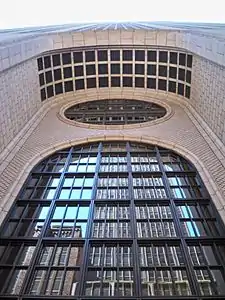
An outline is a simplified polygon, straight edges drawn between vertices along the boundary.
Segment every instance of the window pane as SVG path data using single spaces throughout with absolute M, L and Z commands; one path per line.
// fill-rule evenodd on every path
M 81 191 L 80 189 L 73 189 L 71 195 L 70 194 L 70 199 L 72 199 L 77 200 L 75 199 L 80 199 Z
M 86 234 L 86 230 L 87 224 L 86 222 L 78 222 L 77 221 L 75 230 L 76 232 L 76 237 L 83 238 L 85 238 Z
M 66 207 L 64 206 L 58 206 L 60 207 L 56 207 L 53 215 L 52 219 L 63 219 L 66 209 Z
M 9 285 L 6 291 L 6 293 L 13 294 L 19 294 L 25 278 L 27 270 L 23 269 L 16 269 L 13 273 L 12 277 L 11 277 Z
M 76 177 L 74 183 L 74 187 L 82 187 L 84 179 L 83 177 L 81 178 Z
M 85 178 L 84 185 L 86 187 L 92 187 L 94 182 L 94 178 Z
M 76 217 L 77 211 L 77 207 L 75 206 L 70 206 L 68 207 L 67 208 L 65 218 L 66 219 L 75 219 Z
M 80 219 L 88 219 L 89 209 L 89 207 L 81 206 L 80 205 L 77 218 Z
M 87 199 L 85 200 L 91 199 L 92 195 L 92 189 L 83 189 L 81 199 Z
M 66 271 L 66 272 L 64 284 L 62 291 L 62 295 L 68 296 L 70 295 L 72 296 L 77 295 L 79 283 L 80 281 L 80 272 L 76 270 L 70 270 Z
M 74 184 L 73 183 L 74 178 L 65 178 L 63 185 L 63 187 L 70 187 Z
M 29 294 L 34 295 L 40 295 L 41 293 L 42 287 L 46 279 L 47 270 L 36 270 L 33 278 L 31 282 L 30 291 L 29 289 Z

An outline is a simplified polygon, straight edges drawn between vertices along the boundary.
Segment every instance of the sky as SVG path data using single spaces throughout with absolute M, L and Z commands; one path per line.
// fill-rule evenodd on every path
M 126 21 L 177 21 L 225 23 L 225 0 L 188 0 L 184 1 L 180 0 L 139 0 L 135 1 L 129 0 L 65 0 L 61 1 L 57 0 L 2 0 L 1 6 L 0 29 L 33 26 L 50 25 L 85 22 Z

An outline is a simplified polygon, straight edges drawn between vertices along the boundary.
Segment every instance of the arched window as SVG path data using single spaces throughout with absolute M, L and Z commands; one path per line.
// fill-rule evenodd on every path
M 1 296 L 11 295 L 9 299 L 20 299 L 37 298 L 42 295 L 67 297 L 72 296 L 88 299 L 94 297 L 136 298 L 157 296 L 165 299 L 172 295 L 174 300 L 184 296 L 199 300 L 203 296 L 214 299 L 218 295 L 225 295 L 224 273 L 225 259 L 225 251 L 224 226 L 195 168 L 186 160 L 172 151 L 152 145 L 141 144 L 132 142 L 101 142 L 72 147 L 59 151 L 39 163 L 30 174 L 1 228 L 0 237 L 0 292 Z

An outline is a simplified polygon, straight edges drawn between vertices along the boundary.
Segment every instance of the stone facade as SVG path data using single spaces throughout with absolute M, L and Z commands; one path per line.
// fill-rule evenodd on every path
M 208 60 L 196 56 L 194 59 L 193 64 L 192 74 L 193 78 L 192 85 L 192 94 L 190 102 L 194 108 L 201 116 L 205 120 L 208 125 L 223 143 L 225 143 L 225 129 L 224 125 L 225 115 L 225 67 L 214 63 Z
M 1 81 L 0 90 L 0 126 L 1 130 L 0 141 L 0 151 L 3 151 L 7 146 L 19 132 L 23 129 L 25 125 L 39 109 L 41 105 L 40 97 L 38 89 L 37 66 L 35 58 L 30 60 L 13 67 L 9 69 L 4 72 L 0 73 L 0 83 Z
M 85 142 L 105 140 L 130 140 L 151 143 L 170 148 L 187 158 L 196 166 L 216 206 L 225 220 L 225 152 L 224 148 L 225 136 L 224 123 L 225 111 L 224 90 L 225 70 L 224 43 L 223 39 L 199 33 L 164 30 L 124 30 L 112 31 L 102 31 L 71 32 L 56 34 L 51 34 L 24 42 L 18 41 L 16 45 L 11 43 L 2 46 L 0 59 L 1 63 L 0 83 L 0 121 L 1 127 L 0 148 L 2 152 L 0 156 L 0 220 L 2 221 L 13 202 L 17 194 L 33 166 L 49 154 L 59 149 Z M 191 100 L 164 92 L 149 91 L 145 89 L 125 88 L 96 89 L 67 93 L 41 103 L 40 96 L 36 58 L 43 52 L 63 48 L 94 46 L 99 45 L 135 45 L 163 47 L 169 47 L 186 50 L 194 54 L 193 65 Z M 158 101 L 170 107 L 171 111 L 170 117 L 154 125 L 143 126 L 124 129 L 98 128 L 76 126 L 63 121 L 59 114 L 63 107 L 71 103 L 88 100 L 122 98 Z

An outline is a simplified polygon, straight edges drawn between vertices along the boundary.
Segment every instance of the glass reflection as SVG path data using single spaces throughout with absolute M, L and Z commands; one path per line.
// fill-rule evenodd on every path
M 38 211 L 37 216 L 38 219 L 46 219 L 47 217 L 50 206 L 45 206 L 41 207 Z
M 85 284 L 85 296 L 116 296 L 118 292 L 119 296 L 133 296 L 134 292 L 133 271 L 127 270 L 123 270 L 117 271 L 109 269 L 101 271 L 100 270 L 92 271 L 88 272 Z M 118 282 L 117 280 L 118 277 Z
M 86 187 L 92 187 L 94 182 L 94 178 L 85 178 L 84 185 Z
M 95 157 L 90 157 L 89 160 L 89 164 L 96 164 L 97 162 L 97 156 Z
M 91 247 L 89 254 L 89 266 L 92 266 L 101 267 L 102 265 L 108 267 L 114 267 L 118 266 L 123 267 L 131 267 L 133 264 L 132 247 L 128 246 L 123 246 L 119 245 L 117 246 L 104 246 L 100 247 L 100 246 Z
M 187 296 L 192 294 L 189 283 L 187 279 L 187 274 L 185 270 L 176 270 L 172 271 L 166 270 L 159 270 L 155 271 L 153 270 L 151 271 L 141 271 L 141 283 L 143 296 L 172 296 L 174 295 Z
M 63 187 L 69 187 L 73 186 L 73 184 L 74 178 L 65 178 L 63 183 Z
M 87 169 L 86 165 L 84 165 L 80 164 L 77 169 L 77 172 L 82 173 L 86 172 L 86 167 Z
M 20 253 L 18 257 L 18 259 L 17 264 L 22 265 L 26 265 L 28 266 L 32 260 L 33 255 L 36 248 L 35 246 L 24 246 L 23 250 Z
M 77 214 L 77 208 L 78 210 L 77 206 L 70 206 L 68 207 L 67 208 L 65 218 L 66 219 L 75 219 Z
M 69 199 L 70 195 L 70 190 L 68 189 L 62 189 L 60 194 L 59 199 Z
M 64 206 L 58 206 L 57 208 L 56 206 L 52 219 L 63 219 L 66 209 L 66 207 Z
M 82 199 L 88 200 L 92 198 L 92 189 L 83 189 L 82 193 L 81 198 Z
M 14 207 L 13 212 L 12 210 L 11 218 L 17 218 L 17 219 L 21 217 L 26 207 L 27 206 L 21 205 L 23 206 L 17 205 L 18 206 Z
M 68 172 L 75 173 L 77 169 L 77 165 L 70 165 L 68 169 Z
M 27 270 L 25 269 L 15 269 L 13 273 L 11 278 L 10 279 L 9 284 L 6 290 L 6 293 L 13 294 L 19 294 L 23 284 L 26 274 Z
M 70 196 L 70 199 L 74 199 L 74 200 L 82 198 L 81 197 L 81 189 L 73 189 Z
M 79 209 L 78 213 L 78 217 L 76 218 L 81 219 L 88 219 L 89 211 L 89 206 L 85 207 L 87 206 L 80 206 Z
M 147 146 L 137 145 L 132 148 L 130 154 L 125 151 L 131 147 L 128 143 L 102 145 L 108 151 L 115 149 L 117 153 L 103 153 L 99 173 L 94 174 L 97 158 L 102 154 L 90 146 L 72 149 L 78 153 L 72 159 L 69 170 L 83 172 L 74 174 L 37 173 L 31 174 L 31 179 L 25 188 L 24 199 L 19 198 L 1 233 L 3 237 L 11 237 L 8 241 L 3 238 L 0 248 L 0 293 L 19 294 L 23 298 L 23 291 L 30 295 L 69 296 L 78 295 L 79 269 L 83 263 L 83 245 L 88 252 L 87 267 L 82 268 L 84 281 L 79 289 L 88 299 L 92 296 L 105 298 L 109 296 L 122 297 L 135 297 L 134 280 L 141 294 L 137 298 L 143 297 L 174 298 L 182 296 L 187 297 L 193 293 L 195 297 L 225 295 L 223 269 L 225 248 L 219 238 L 223 228 L 217 224 L 214 212 L 210 205 L 209 197 L 199 199 L 202 187 L 193 168 L 191 172 L 183 172 L 189 165 L 176 155 L 170 155 L 168 150 L 152 147 L 150 151 L 157 150 L 157 159 L 155 152 L 147 153 Z M 39 170 L 63 170 L 64 165 L 58 164 L 59 157 L 52 161 L 48 159 L 40 166 Z M 27 286 L 22 287 L 28 267 L 34 270 Z M 160 155 L 164 155 L 163 162 L 168 171 L 162 172 L 157 161 Z M 186 271 L 186 260 L 189 256 L 190 268 L 195 275 L 193 279 Z M 194 280 L 199 286 L 202 295 L 196 294 Z M 43 240 L 42 231 L 46 221 L 47 225 Z M 36 250 L 36 242 L 39 237 L 41 246 Z M 182 235 L 174 229 L 181 225 Z M 192 292 L 188 281 L 194 287 Z M 91 191 L 96 182 L 98 186 Z M 50 214 L 50 202 L 53 209 Z M 187 243 L 187 247 L 183 247 L 183 243 Z M 68 162 L 71 157 L 65 157 Z M 168 197 L 172 192 L 173 198 Z M 180 218 L 177 225 L 177 216 Z M 41 201 L 47 199 L 54 201 Z M 137 249 L 138 253 L 132 252 Z M 36 201 L 25 201 L 31 199 Z M 178 172 L 173 170 L 183 170 Z
M 80 177 L 76 177 L 74 183 L 74 185 L 72 186 L 77 187 L 82 187 L 84 179 L 83 177 L 79 178 Z
M 54 178 L 50 180 L 49 186 L 52 187 L 57 187 L 59 183 L 60 178 L 59 180 L 59 178 Z
M 200 216 L 200 215 L 197 209 L 197 206 L 179 206 L 178 205 L 177 210 L 179 217 L 184 218 L 199 218 Z
M 181 266 L 185 264 L 184 261 L 183 255 L 179 246 L 166 246 L 155 246 L 147 247 L 142 246 L 144 247 L 139 247 L 139 255 L 140 265 L 144 267 L 147 266 L 153 267 L 156 266 L 169 266 L 167 265 L 176 266 Z
M 77 222 L 76 225 L 75 232 L 76 232 L 75 236 L 81 238 L 85 238 L 86 234 L 86 230 L 87 224 L 86 222 Z

